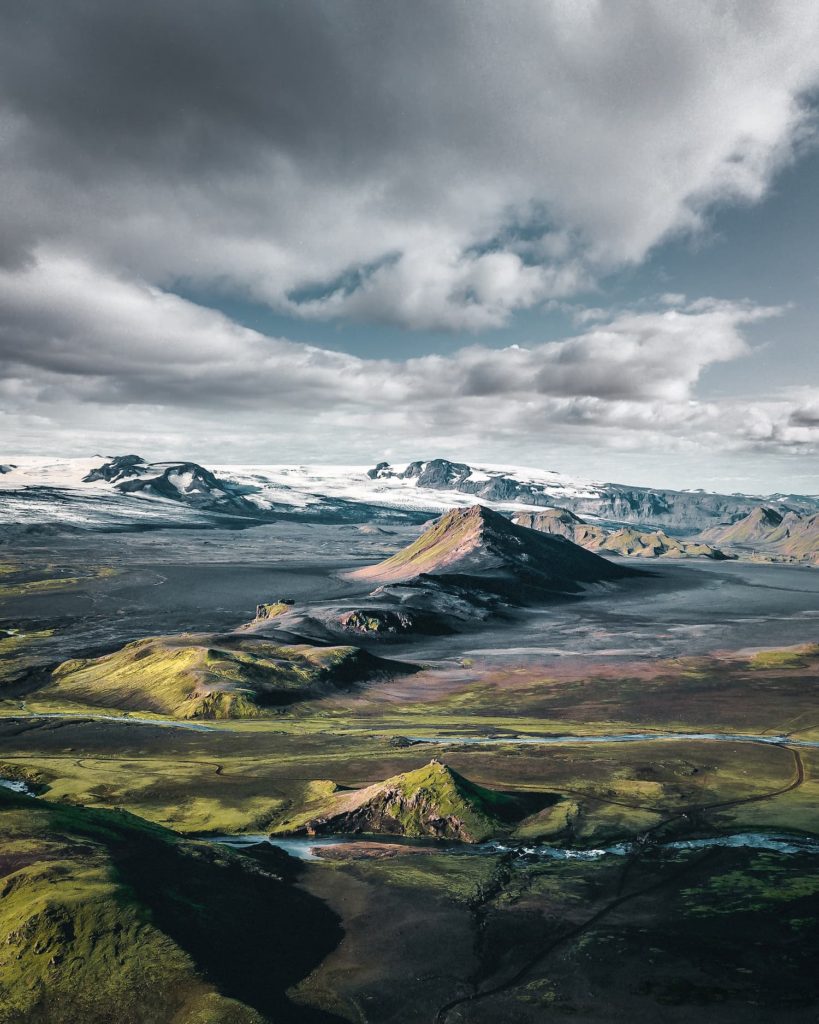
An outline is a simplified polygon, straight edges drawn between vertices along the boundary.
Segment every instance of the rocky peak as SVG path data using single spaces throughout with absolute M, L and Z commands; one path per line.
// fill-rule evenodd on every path
M 107 462 L 93 469 L 83 478 L 83 482 L 92 482 L 101 481 L 112 482 L 139 475 L 147 469 L 147 464 L 143 458 L 134 454 L 110 457 Z
M 410 479 L 415 478 L 417 486 L 435 488 L 448 488 L 470 476 L 472 470 L 468 464 L 453 463 L 448 460 L 439 458 L 426 462 L 417 461 L 410 464 L 399 477 L 403 479 Z
M 346 578 L 385 583 L 394 583 L 430 576 L 456 576 L 473 588 L 496 590 L 502 580 L 504 592 L 511 587 L 554 592 L 574 592 L 580 589 L 580 583 L 619 578 L 632 573 L 587 551 L 563 537 L 537 531 L 516 525 L 502 514 L 482 505 L 474 505 L 467 508 L 452 509 L 435 521 L 414 542 L 378 564 L 349 572 Z

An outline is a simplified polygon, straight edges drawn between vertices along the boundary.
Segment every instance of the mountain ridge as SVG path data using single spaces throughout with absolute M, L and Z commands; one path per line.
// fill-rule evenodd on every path
M 819 513 L 806 515 L 794 510 L 782 511 L 767 505 L 760 505 L 739 521 L 710 528 L 701 534 L 701 539 L 722 544 L 741 553 L 751 553 L 754 557 L 819 564 Z
M 81 459 L 12 458 L 4 463 L 0 479 L 0 523 L 7 529 L 27 530 L 104 529 L 106 521 L 116 522 L 116 529 L 166 528 L 185 517 L 186 525 L 205 528 L 216 526 L 242 528 L 283 518 L 328 522 L 420 522 L 424 513 L 435 514 L 478 501 L 511 514 L 563 508 L 596 523 L 665 530 L 671 536 L 694 536 L 709 528 L 738 521 L 762 503 L 784 514 L 792 510 L 805 516 L 819 511 L 819 495 L 776 494 L 767 496 L 670 489 L 584 481 L 554 471 L 457 462 L 439 458 L 394 467 L 384 461 L 369 469 L 365 466 L 289 465 L 247 466 L 205 465 L 191 460 L 151 462 L 134 453 Z
M 513 523 L 550 534 L 563 536 L 584 548 L 596 553 L 635 558 L 676 558 L 680 559 L 703 558 L 717 561 L 726 560 L 733 557 L 703 542 L 686 541 L 671 537 L 660 529 L 650 531 L 640 530 L 634 527 L 609 528 L 595 524 L 590 524 L 567 509 L 550 509 L 540 513 L 522 513 L 513 517 Z
M 660 525 L 676 529 L 702 529 L 701 523 L 711 520 L 740 519 L 761 501 L 761 496 L 629 485 L 615 482 L 597 483 L 566 482 L 566 478 L 555 472 L 544 473 L 542 482 L 517 477 L 514 470 L 472 465 L 437 458 L 425 462 L 416 460 L 400 471 L 383 461 L 367 472 L 371 480 L 413 480 L 416 487 L 474 495 L 485 500 L 512 502 L 550 508 L 561 507 L 580 515 L 588 515 L 609 521 L 645 525 Z M 788 510 L 819 511 L 819 495 L 770 495 L 767 502 Z

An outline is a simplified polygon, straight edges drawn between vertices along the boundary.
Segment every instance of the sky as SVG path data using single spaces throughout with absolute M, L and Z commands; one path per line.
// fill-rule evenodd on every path
M 437 457 L 554 469 L 588 479 L 757 493 L 819 491 L 819 6 L 810 0 L 665 3 L 646 0 L 411 0 L 143 0 L 138 4 L 100 0 L 0 0 L 0 456 L 137 453 L 152 459 L 187 458 L 207 463 L 363 463 Z

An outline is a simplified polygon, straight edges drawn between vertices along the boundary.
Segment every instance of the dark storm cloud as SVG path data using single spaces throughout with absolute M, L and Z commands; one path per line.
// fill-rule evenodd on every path
M 182 278 L 238 291 L 298 316 L 391 321 L 413 326 L 479 329 L 503 323 L 514 310 L 575 291 L 603 268 L 638 260 L 670 231 L 695 229 L 712 200 L 760 198 L 774 170 L 790 157 L 807 124 L 802 95 L 818 78 L 819 10 L 811 2 L 775 5 L 750 0 L 740 5 L 567 2 L 377 2 L 146 0 L 138 2 L 37 0 L 0 7 L 0 128 L 3 144 L 0 258 L 13 265 L 45 246 L 86 255 L 165 286 Z M 300 288 L 329 285 L 355 271 L 360 285 L 299 302 Z

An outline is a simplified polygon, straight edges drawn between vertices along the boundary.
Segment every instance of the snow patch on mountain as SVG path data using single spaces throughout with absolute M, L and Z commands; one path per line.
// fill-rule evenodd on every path
M 809 515 L 819 510 L 819 497 L 794 495 L 769 497 L 717 494 L 701 491 L 679 491 L 584 481 L 555 471 L 490 463 L 466 464 L 439 458 L 392 465 L 384 460 L 371 467 L 359 465 L 218 465 L 208 468 L 193 462 L 148 462 L 136 454 L 79 459 L 9 458 L 0 474 L 0 522 L 16 521 L 20 515 L 53 521 L 55 514 L 85 516 L 97 524 L 105 515 L 143 517 L 151 505 L 158 517 L 178 515 L 169 506 L 184 506 L 194 515 L 211 513 L 248 521 L 270 521 L 282 515 L 327 516 L 356 521 L 388 515 L 432 515 L 477 504 L 488 506 L 511 515 L 561 507 L 592 521 L 663 528 L 679 535 L 697 533 L 713 525 L 738 521 L 763 501 L 786 513 L 792 510 Z M 101 511 L 91 509 L 96 500 Z M 44 508 L 54 506 L 47 517 Z

